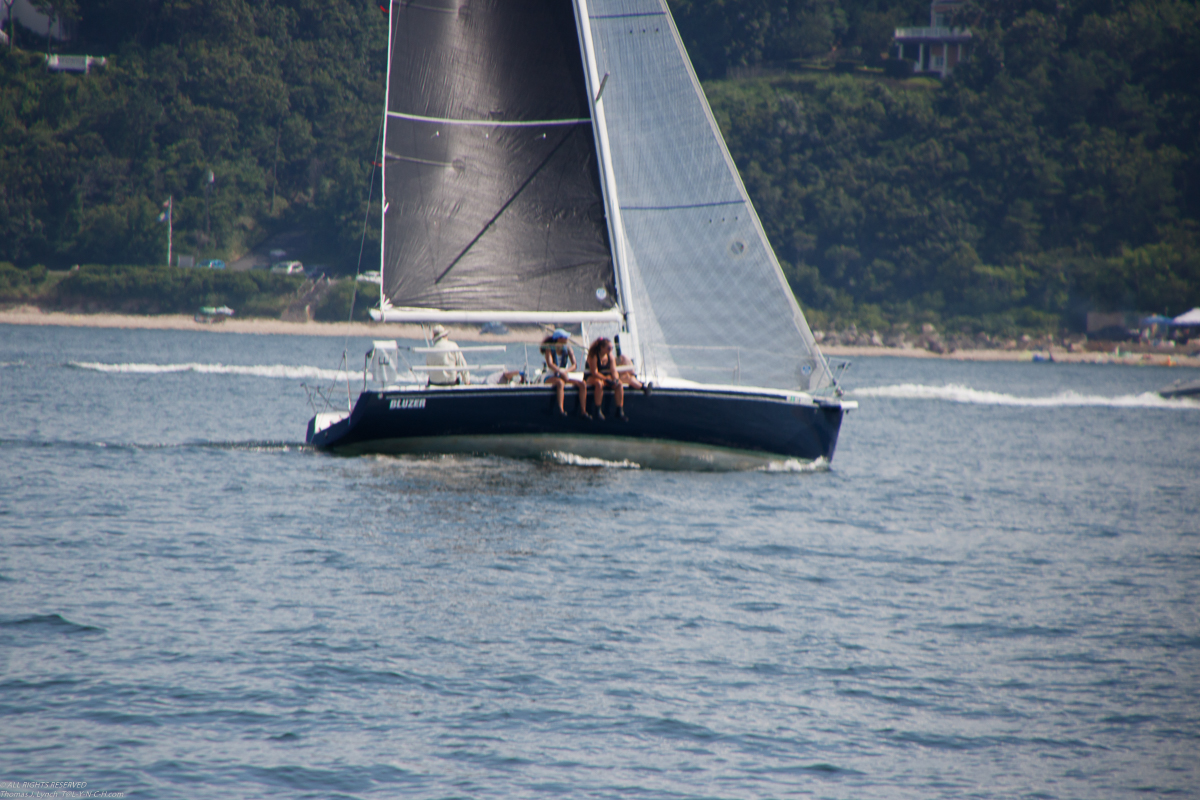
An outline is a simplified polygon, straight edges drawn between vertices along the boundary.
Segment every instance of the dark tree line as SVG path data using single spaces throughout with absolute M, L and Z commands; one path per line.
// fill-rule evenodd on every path
M 972 28 L 971 60 L 948 79 L 889 79 L 880 71 L 839 75 L 816 68 L 848 59 L 867 66 L 882 64 L 895 26 L 928 24 L 927 0 L 670 0 L 677 22 L 759 212 L 802 303 L 819 316 L 882 325 L 900 318 L 1051 326 L 1085 308 L 1120 308 L 1175 313 L 1200 303 L 1200 94 L 1200 7 L 1184 0 L 973 0 L 962 9 L 959 22 Z M 162 263 L 166 230 L 157 220 L 167 196 L 175 197 L 176 247 L 206 258 L 239 253 L 278 229 L 304 227 L 331 261 L 351 269 L 358 258 L 383 93 L 387 22 L 375 3 L 355 0 L 66 0 L 82 38 L 70 50 L 109 56 L 109 66 L 86 75 L 47 73 L 38 49 L 0 53 L 0 260 L 18 267 Z M 378 232 L 369 224 L 366 263 L 378 263 Z M 35 47 L 32 33 L 22 32 L 22 46 Z M 774 67 L 757 78 L 750 68 Z

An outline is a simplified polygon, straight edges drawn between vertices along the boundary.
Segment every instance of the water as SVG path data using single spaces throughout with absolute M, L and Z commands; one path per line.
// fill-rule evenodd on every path
M 309 412 L 301 382 L 330 382 L 342 355 L 342 339 L 0 326 L 0 780 L 86 782 L 86 790 L 156 798 L 294 797 L 885 798 L 1106 798 L 1200 794 L 1200 524 L 1200 404 L 1162 401 L 1145 392 L 1184 375 L 1180 369 L 861 358 L 845 377 L 863 406 L 848 417 L 831 470 L 802 473 L 691 474 L 573 464 L 571 459 L 330 457 L 300 446 Z M 351 341 L 352 365 L 369 343 Z

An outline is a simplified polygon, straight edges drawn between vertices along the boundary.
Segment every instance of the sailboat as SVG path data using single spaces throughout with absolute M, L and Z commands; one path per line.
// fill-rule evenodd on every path
M 306 438 L 311 445 L 344 453 L 484 453 L 525 456 L 559 453 L 666 468 L 750 469 L 782 462 L 828 462 L 833 456 L 843 415 L 857 404 L 844 399 L 778 264 L 697 79 L 664 0 L 391 0 L 383 147 L 381 298 L 374 320 L 400 323 L 571 326 L 586 343 L 598 335 L 616 339 L 651 393 L 626 393 L 627 422 L 558 415 L 552 387 L 542 383 L 431 385 L 395 342 L 376 341 L 364 369 L 364 388 L 351 409 L 314 415 Z

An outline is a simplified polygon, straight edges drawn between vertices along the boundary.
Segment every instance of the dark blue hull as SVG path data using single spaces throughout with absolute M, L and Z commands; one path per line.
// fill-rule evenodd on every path
M 649 397 L 636 390 L 625 393 L 626 421 L 617 421 L 613 394 L 607 392 L 603 408 L 607 419 L 588 421 L 579 414 L 576 392 L 568 388 L 566 417 L 557 415 L 552 388 L 540 385 L 512 387 L 479 386 L 362 392 L 350 416 L 335 422 L 321 414 L 309 423 L 307 443 L 343 454 L 374 453 L 488 453 L 525 457 L 557 452 L 612 461 L 628 461 L 659 468 L 744 469 L 787 460 L 806 462 L 832 459 L 844 410 L 838 401 L 819 402 L 789 393 L 720 387 L 656 388 Z

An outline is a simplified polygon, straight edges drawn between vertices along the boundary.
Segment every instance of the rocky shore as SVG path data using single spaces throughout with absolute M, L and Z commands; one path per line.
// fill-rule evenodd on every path
M 843 331 L 814 331 L 814 335 L 822 349 L 842 347 L 867 347 L 903 350 L 923 350 L 936 355 L 946 355 L 961 351 L 997 350 L 1004 351 L 1037 351 L 1048 352 L 1054 349 L 1073 351 L 1083 349 L 1086 339 L 1082 334 L 1063 336 L 1047 335 L 1035 338 L 1025 335 L 1016 338 L 994 337 L 982 332 L 974 335 L 964 334 L 942 334 L 931 324 L 926 323 L 916 332 L 903 327 L 883 334 L 875 330 L 860 331 L 853 325 Z
M 896 356 L 926 358 L 931 357 L 976 361 L 1031 361 L 1077 363 L 1200 367 L 1200 346 L 1173 347 L 1121 342 L 1089 342 L 1083 334 L 1031 336 L 1025 335 L 1016 338 L 992 337 L 985 333 L 943 335 L 930 324 L 924 324 L 918 332 L 911 333 L 904 328 L 883 335 L 877 331 L 860 331 L 854 326 L 841 331 L 813 331 L 823 353 L 832 356 Z

